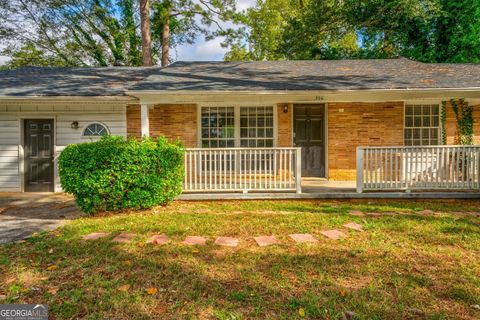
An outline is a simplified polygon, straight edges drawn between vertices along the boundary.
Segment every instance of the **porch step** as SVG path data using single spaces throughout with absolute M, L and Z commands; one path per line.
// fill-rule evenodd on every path
M 243 199 L 247 200 L 284 199 L 480 199 L 480 192 L 394 192 L 374 192 L 370 193 L 342 192 L 327 192 L 325 193 L 303 193 L 299 194 L 295 193 L 183 193 L 176 199 L 181 200 L 239 200 Z

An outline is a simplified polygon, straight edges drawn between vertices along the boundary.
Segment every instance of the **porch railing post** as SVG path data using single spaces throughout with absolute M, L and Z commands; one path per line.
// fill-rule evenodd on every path
M 301 179 L 301 160 L 302 162 L 301 155 L 301 148 L 296 148 L 296 157 L 295 161 L 296 165 L 295 179 L 296 181 L 296 193 L 300 194 L 301 192 L 302 194 Z
M 364 182 L 364 149 L 361 147 L 357 147 L 356 150 L 356 181 L 357 193 L 361 193 L 363 192 Z

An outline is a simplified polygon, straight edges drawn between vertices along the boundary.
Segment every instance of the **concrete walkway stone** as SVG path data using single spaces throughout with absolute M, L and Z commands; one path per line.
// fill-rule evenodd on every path
M 122 233 L 118 235 L 111 241 L 113 241 L 117 243 L 130 243 L 136 235 L 131 233 Z
M 276 238 L 275 236 L 257 236 L 259 237 L 254 237 L 255 242 L 259 245 L 257 246 L 263 247 L 278 244 L 280 243 Z
M 316 238 L 309 234 L 293 234 L 289 235 L 291 239 L 298 243 L 317 243 L 318 241 Z
M 154 235 L 146 242 L 149 243 L 150 243 L 154 245 L 163 245 L 168 243 L 169 241 L 169 237 L 164 234 L 160 234 L 162 235 Z
M 215 240 L 215 244 L 218 245 L 224 246 L 235 247 L 237 246 L 239 241 L 237 238 L 229 237 L 219 237 Z
M 86 235 L 81 238 L 84 240 L 95 240 L 106 237 L 110 235 L 110 233 L 104 232 L 94 232 L 96 233 L 91 233 Z
M 336 240 L 347 237 L 346 236 L 346 234 L 338 230 L 329 230 L 321 232 L 321 234 L 328 238 Z
M 434 213 L 434 211 L 430 210 L 424 210 L 416 212 L 416 214 L 421 215 L 433 215 Z
M 363 232 L 364 231 L 362 225 L 358 224 L 354 222 L 350 222 L 343 225 L 343 226 L 349 229 L 350 229 Z
M 362 211 L 356 210 L 352 210 L 348 212 L 350 213 L 349 214 L 353 216 L 362 217 L 366 216 L 365 215 Z
M 206 244 L 206 240 L 204 237 L 198 236 L 187 236 L 183 242 L 181 243 L 188 245 L 204 245 Z
M 382 216 L 382 214 L 378 212 L 370 212 L 366 213 L 367 216 L 374 217 L 378 217 Z

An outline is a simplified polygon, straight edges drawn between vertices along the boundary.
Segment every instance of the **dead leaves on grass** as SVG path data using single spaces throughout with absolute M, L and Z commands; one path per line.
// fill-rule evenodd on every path
M 151 295 L 155 295 L 158 291 L 158 289 L 153 287 L 149 288 L 146 289 L 147 294 Z
M 130 285 L 126 284 L 121 286 L 118 288 L 119 291 L 124 292 L 128 292 L 130 288 Z

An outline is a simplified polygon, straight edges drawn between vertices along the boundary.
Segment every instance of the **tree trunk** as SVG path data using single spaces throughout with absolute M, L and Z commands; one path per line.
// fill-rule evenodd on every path
M 169 62 L 169 51 L 170 29 L 169 25 L 170 19 L 170 9 L 168 9 L 164 19 L 162 34 L 162 51 L 161 62 L 161 66 L 164 67 L 168 66 Z
M 141 27 L 142 49 L 142 56 L 143 66 L 152 66 L 151 42 L 150 19 L 150 5 L 149 0 L 140 0 L 140 9 Z

